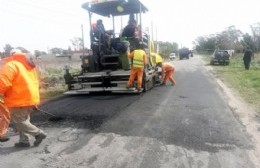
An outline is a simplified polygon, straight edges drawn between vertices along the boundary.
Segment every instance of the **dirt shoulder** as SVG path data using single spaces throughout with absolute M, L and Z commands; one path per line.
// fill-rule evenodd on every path
M 227 87 L 227 86 L 223 81 L 216 77 L 215 77 L 213 68 L 210 66 L 206 66 L 206 68 L 210 74 L 214 77 L 216 81 L 222 89 L 226 95 L 229 101 L 229 106 L 237 120 L 244 126 L 247 132 L 250 136 L 254 146 L 254 150 L 251 151 L 250 156 L 255 162 L 256 164 L 257 162 L 260 167 L 260 160 L 259 162 L 260 154 L 260 117 L 255 108 L 246 103 L 236 90 L 232 88 Z

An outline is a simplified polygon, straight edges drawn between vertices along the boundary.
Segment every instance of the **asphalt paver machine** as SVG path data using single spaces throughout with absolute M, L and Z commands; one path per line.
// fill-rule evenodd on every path
M 128 53 L 135 49 L 136 45 L 141 44 L 144 46 L 147 54 L 147 64 L 144 71 L 142 88 L 141 92 L 144 92 L 154 87 L 156 76 L 156 69 L 153 65 L 150 55 L 154 47 L 151 41 L 150 36 L 147 32 L 142 31 L 142 14 L 148 12 L 148 9 L 138 0 L 94 0 L 83 4 L 82 3 L 82 8 L 88 11 L 90 32 L 89 32 L 91 52 L 82 57 L 81 73 L 72 75 L 67 68 L 64 77 L 69 90 L 64 93 L 67 94 L 86 94 L 92 92 L 109 92 L 132 93 L 140 92 L 133 88 L 127 89 L 126 85 L 130 75 L 132 60 L 127 57 L 127 53 Z M 117 17 L 121 17 L 133 18 L 137 21 L 139 37 L 126 37 L 122 36 L 122 33 L 116 33 L 115 30 L 120 23 L 115 21 Z M 97 35 L 96 30 L 96 20 L 92 20 L 94 15 L 108 18 L 111 22 L 113 29 L 105 32 L 105 35 Z

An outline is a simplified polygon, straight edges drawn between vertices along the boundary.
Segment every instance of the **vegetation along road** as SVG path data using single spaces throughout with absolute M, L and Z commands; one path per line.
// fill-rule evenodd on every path
M 240 99 L 231 89 L 227 87 L 213 74 L 210 66 L 202 60 L 201 56 L 197 55 L 187 60 L 173 60 L 177 70 L 175 75 L 176 86 L 158 86 L 147 92 L 140 95 L 106 94 L 98 94 L 78 96 L 63 96 L 44 103 L 40 108 L 62 118 L 58 121 L 43 113 L 34 113 L 31 120 L 48 133 L 48 137 L 39 147 L 23 149 L 17 149 L 13 147 L 14 142 L 18 140 L 18 136 L 13 131 L 10 141 L 0 144 L 0 167 L 11 168 L 18 167 L 31 168 L 38 167 L 63 168 L 67 167 L 74 168 L 86 167 L 93 168 L 166 168 L 180 167 L 195 168 L 255 168 L 260 167 L 259 161 L 260 155 L 259 122 L 255 118 L 254 110 Z

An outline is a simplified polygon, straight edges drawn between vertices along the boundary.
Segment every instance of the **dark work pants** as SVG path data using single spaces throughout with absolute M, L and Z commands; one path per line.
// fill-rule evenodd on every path
M 244 65 L 246 70 L 249 70 L 250 66 L 250 60 L 244 60 Z

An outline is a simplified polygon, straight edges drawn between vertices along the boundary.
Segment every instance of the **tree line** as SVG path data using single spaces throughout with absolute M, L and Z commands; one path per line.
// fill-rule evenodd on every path
M 219 33 L 202 36 L 197 37 L 197 38 L 193 43 L 193 44 L 198 52 L 205 51 L 214 51 L 215 49 L 228 50 L 233 50 L 237 53 L 240 53 L 244 51 L 244 48 L 249 47 L 255 52 L 259 52 L 260 48 L 260 23 L 256 23 L 252 25 L 250 25 L 250 30 L 251 28 L 252 35 L 251 35 L 247 33 L 242 33 L 242 31 L 238 29 L 237 30 L 235 26 L 230 26 L 223 31 Z
M 69 45 L 68 49 L 64 49 L 57 47 L 52 48 L 48 50 L 49 55 L 50 54 L 58 55 L 56 54 L 62 55 L 62 54 L 66 55 L 70 54 L 74 52 L 82 52 L 83 48 L 83 39 L 79 37 L 75 37 L 72 39 L 70 39 L 70 41 L 74 49 L 73 51 Z M 2 52 L 0 52 L 0 58 L 3 57 L 5 57 L 9 55 L 11 50 L 15 48 L 20 50 L 24 53 L 27 53 L 34 54 L 35 57 L 41 56 L 42 55 L 46 55 L 47 53 L 47 52 L 38 50 L 34 50 L 34 53 L 29 53 L 31 52 L 23 47 L 13 47 L 13 46 L 9 44 L 5 44 L 5 46 L 3 48 L 4 51 Z M 87 51 L 86 47 L 85 50 Z

